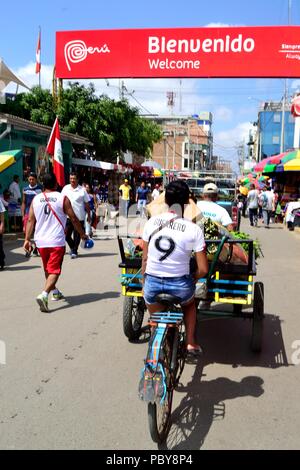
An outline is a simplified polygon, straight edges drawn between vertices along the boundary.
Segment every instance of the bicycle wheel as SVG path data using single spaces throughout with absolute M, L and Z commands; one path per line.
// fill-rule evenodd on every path
M 260 352 L 262 348 L 263 331 L 264 313 L 264 286 L 262 282 L 255 282 L 254 287 L 253 313 L 251 344 L 251 348 L 253 352 Z
M 171 370 L 172 353 L 173 349 L 174 335 L 174 329 L 169 329 L 163 344 L 161 359 L 160 359 L 164 368 L 166 379 L 167 390 L 165 400 L 161 403 L 148 403 L 148 419 L 150 434 L 153 441 L 157 443 L 163 443 L 167 437 L 170 427 L 170 422 L 174 385 L 174 374 Z
M 137 340 L 140 335 L 144 317 L 145 307 L 144 299 L 136 297 L 125 297 L 123 307 L 123 330 L 125 335 L 130 341 Z
M 179 328 L 177 337 L 176 346 L 174 340 L 173 355 L 172 364 L 174 364 L 174 388 L 176 388 L 179 382 L 185 364 L 187 351 L 186 353 L 185 338 L 184 328 L 182 324 Z M 176 357 L 175 355 L 176 352 Z

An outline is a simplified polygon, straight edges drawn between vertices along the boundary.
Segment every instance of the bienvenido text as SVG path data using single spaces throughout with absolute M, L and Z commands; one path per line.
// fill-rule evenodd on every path
M 253 51 L 255 47 L 255 41 L 251 38 L 243 38 L 243 34 L 240 34 L 233 38 L 229 35 L 226 35 L 225 38 L 217 38 L 213 39 L 207 38 L 202 41 L 199 39 L 167 39 L 163 36 L 159 37 L 155 36 L 150 36 L 148 39 L 148 50 L 149 54 L 177 54 L 176 60 L 168 57 L 161 59 L 148 59 L 150 69 L 158 69 L 162 70 L 173 69 L 199 69 L 200 65 L 199 54 L 204 53 L 240 53 L 245 52 L 249 53 Z M 180 59 L 178 58 L 178 54 L 188 54 L 188 59 L 187 57 Z M 192 54 L 197 54 L 195 58 L 195 61 Z

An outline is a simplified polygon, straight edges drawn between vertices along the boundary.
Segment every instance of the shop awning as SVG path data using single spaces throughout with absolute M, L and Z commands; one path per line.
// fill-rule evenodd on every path
M 18 157 L 22 155 L 22 150 L 9 150 L 11 151 L 7 151 L 0 153 L 0 172 L 2 172 L 12 165 L 17 161 Z
M 5 85 L 6 86 L 11 82 L 13 82 L 21 86 L 30 90 L 30 88 L 12 72 L 0 57 L 0 79 Z
M 74 158 L 72 158 L 72 164 L 78 165 L 95 168 L 107 170 L 112 170 L 117 169 L 118 165 L 116 165 L 112 163 L 94 160 L 89 160 Z

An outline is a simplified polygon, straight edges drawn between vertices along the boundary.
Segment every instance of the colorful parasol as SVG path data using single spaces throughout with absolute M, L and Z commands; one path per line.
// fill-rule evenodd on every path
M 290 152 L 286 153 L 286 155 L 281 159 L 281 163 L 283 164 L 287 163 L 287 162 L 295 159 L 299 159 L 300 157 L 300 151 L 298 150 L 297 150 Z
M 153 175 L 155 178 L 158 178 L 163 176 L 162 172 L 158 169 L 156 168 L 154 168 Z
M 1 152 L 0 155 L 0 172 L 4 171 L 4 170 L 12 165 L 16 162 L 17 158 L 18 157 L 22 155 L 22 151 L 20 150 L 11 150 L 9 151 Z
M 243 186 L 240 186 L 239 189 L 239 191 L 242 195 L 247 196 L 249 191 L 247 187 Z
M 277 166 L 278 165 L 274 164 L 268 163 L 264 168 L 263 172 L 266 173 L 271 173 L 275 171 Z
M 300 171 L 300 158 L 296 158 L 284 164 L 284 171 Z

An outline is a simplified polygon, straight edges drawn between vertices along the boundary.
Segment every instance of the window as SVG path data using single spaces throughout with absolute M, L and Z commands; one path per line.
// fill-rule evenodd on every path
M 277 135 L 273 135 L 272 139 L 272 143 L 275 144 L 279 144 L 280 142 L 280 137 Z
M 281 121 L 281 117 L 280 113 L 274 113 L 273 120 L 275 123 L 280 123 Z
M 189 159 L 188 158 L 184 158 L 183 161 L 183 168 L 185 168 L 185 169 L 189 167 Z

